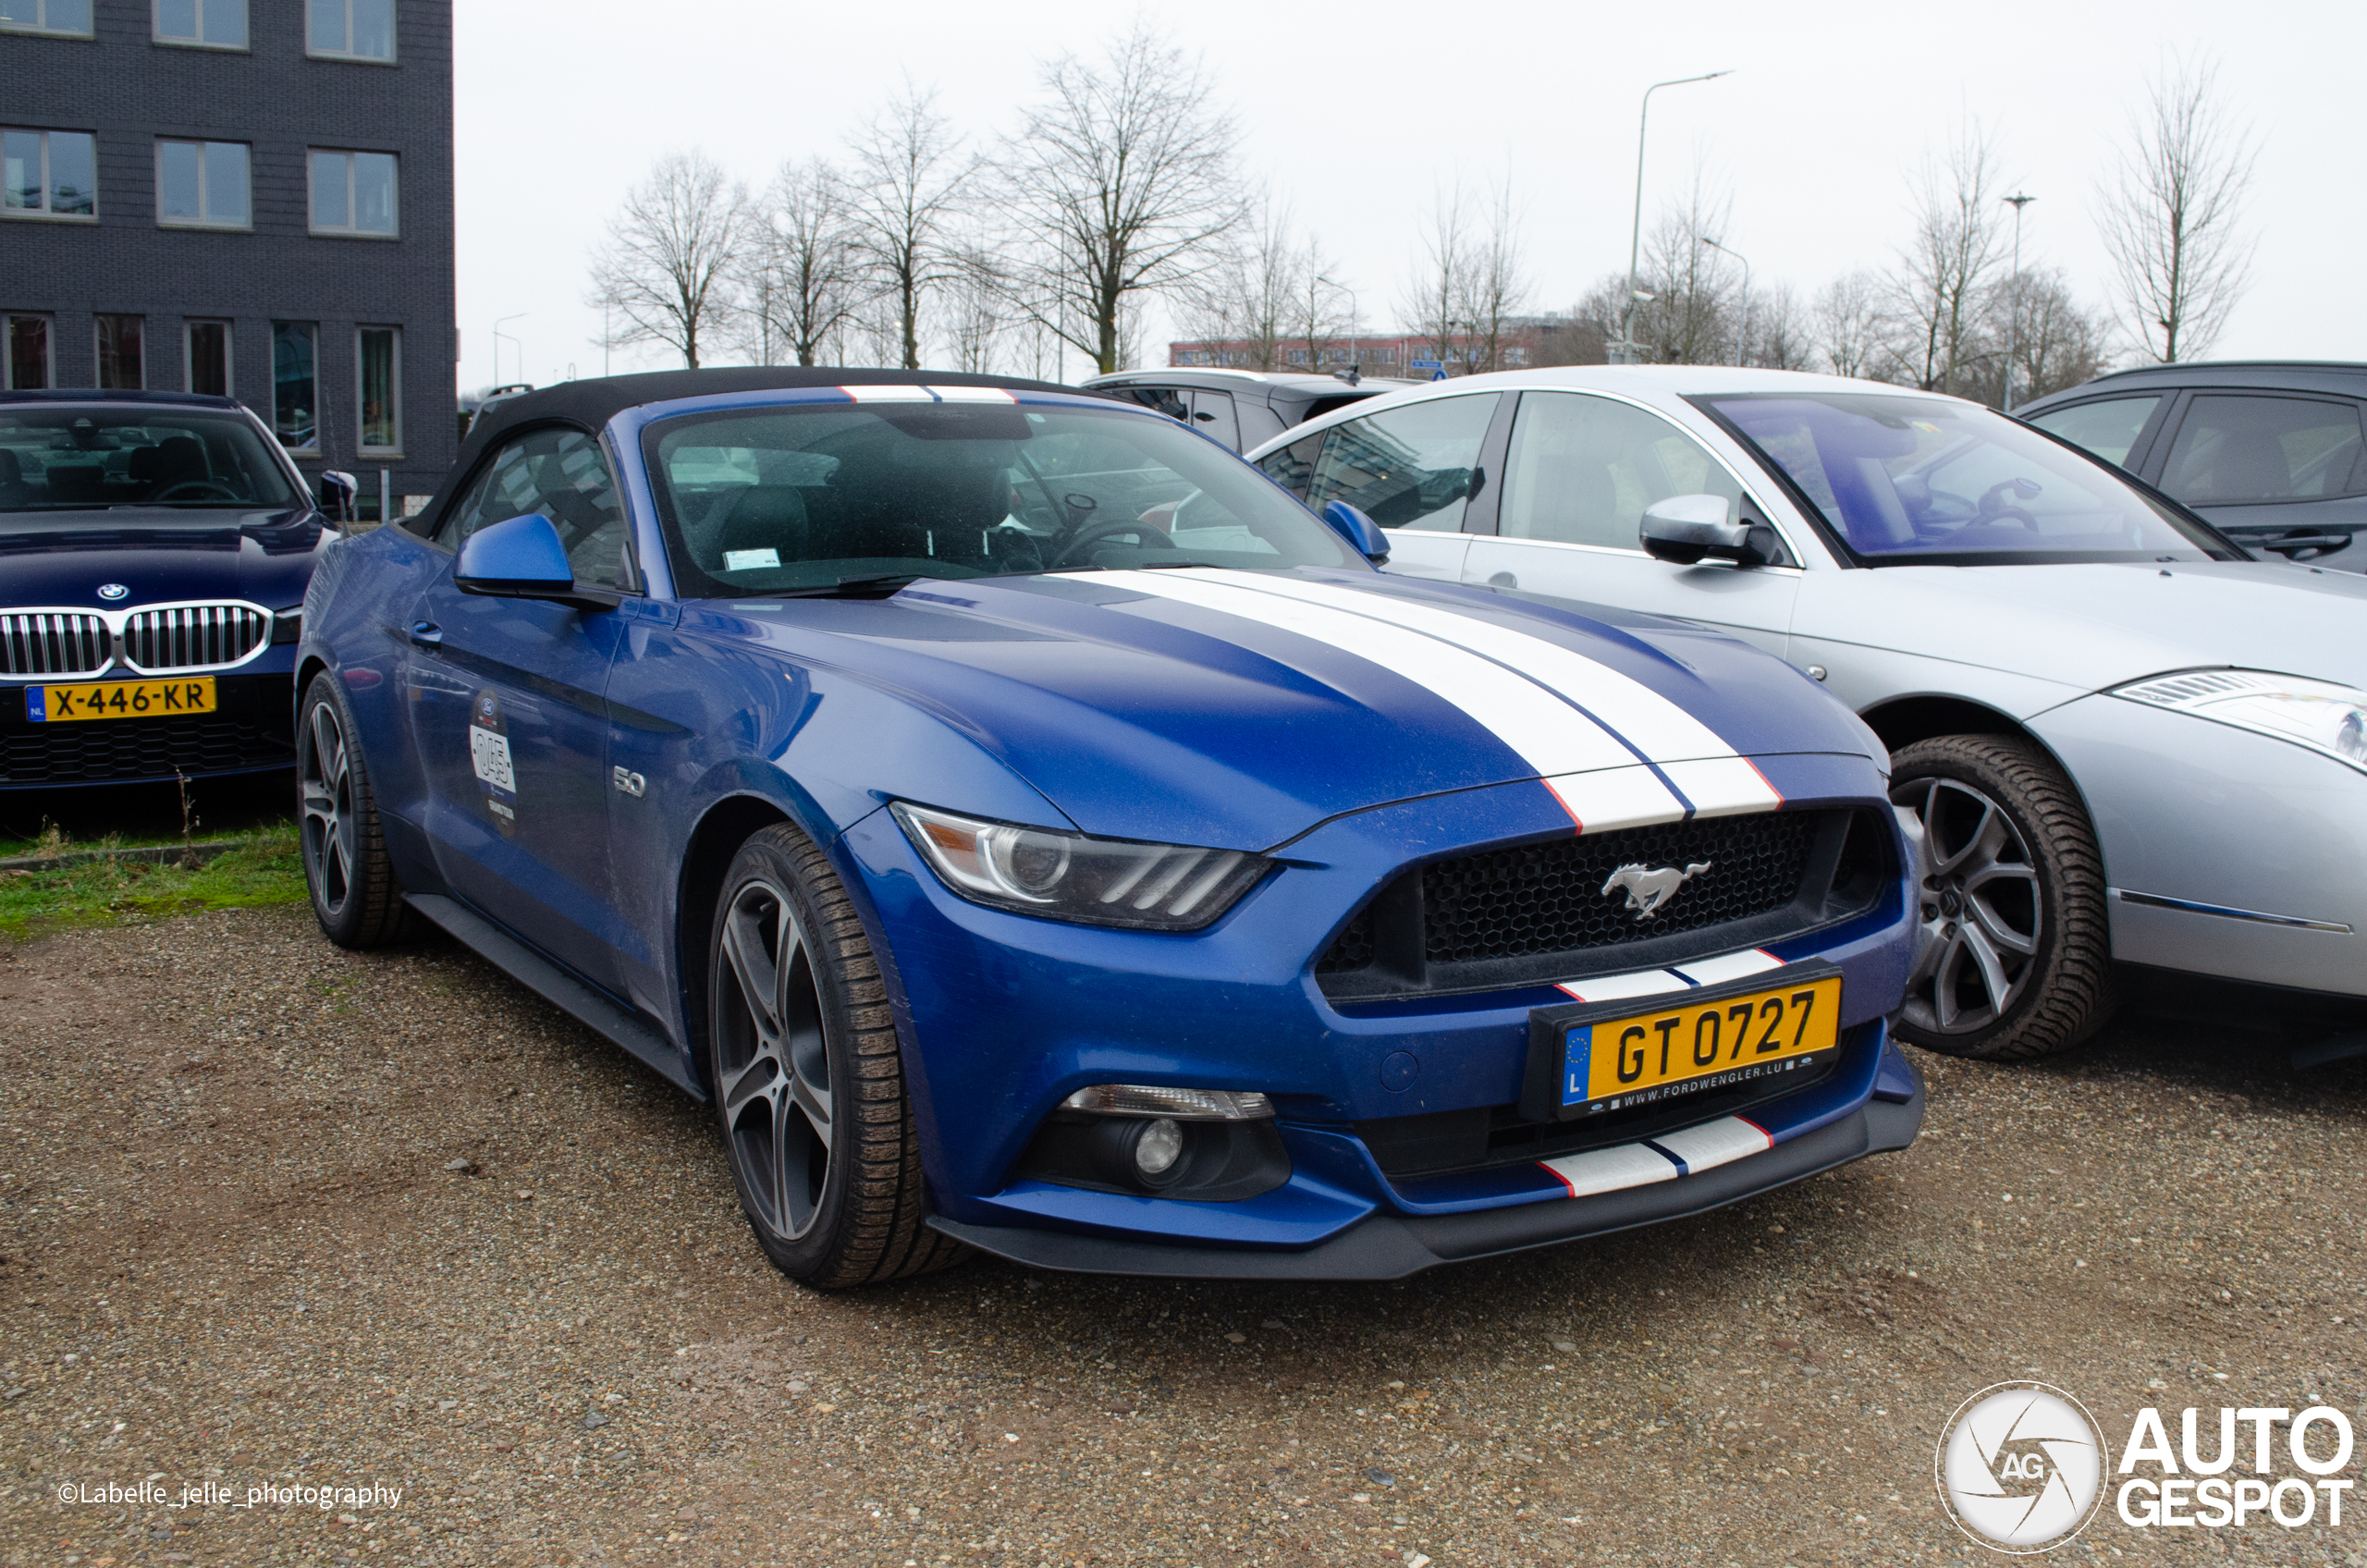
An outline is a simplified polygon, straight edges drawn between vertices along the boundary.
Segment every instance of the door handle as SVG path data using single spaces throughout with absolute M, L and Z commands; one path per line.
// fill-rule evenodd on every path
M 1517 575 L 1509 571 L 1500 570 L 1491 575 L 1488 580 L 1488 585 L 1508 589 L 1518 589 Z
M 407 634 L 413 645 L 422 649 L 433 651 L 439 649 L 443 639 L 443 632 L 435 623 L 429 621 L 419 621 L 409 628 Z

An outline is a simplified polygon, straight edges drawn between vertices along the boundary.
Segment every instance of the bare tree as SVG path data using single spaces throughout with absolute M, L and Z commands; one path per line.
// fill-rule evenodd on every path
M 962 253 L 956 272 L 944 289 L 954 369 L 974 374 L 987 374 L 994 370 L 999 347 L 1011 320 L 1009 282 L 995 257 L 987 251 L 975 249 Z
M 1403 312 L 1414 335 L 1428 341 L 1431 357 L 1452 367 L 1457 363 L 1464 325 L 1462 312 L 1471 291 L 1467 277 L 1473 264 L 1468 204 L 1459 177 L 1450 188 L 1434 190 L 1432 211 L 1420 238 L 1423 254 L 1421 265 L 1404 299 Z
M 1738 300 L 1729 254 L 1709 242 L 1728 229 L 1727 203 L 1710 198 L 1698 173 L 1685 202 L 1666 212 L 1648 239 L 1639 290 L 1653 297 L 1637 302 L 1634 331 L 1652 360 L 1667 363 L 1719 363 L 1735 361 Z
M 1351 292 L 1331 276 L 1337 263 L 1323 253 L 1319 244 L 1311 238 L 1297 256 L 1297 288 L 1293 299 L 1291 317 L 1293 336 L 1303 346 L 1304 364 L 1310 372 L 1321 370 L 1325 342 L 1351 332 L 1354 325 L 1347 308 L 1352 299 Z
M 2014 344 L 2014 374 L 2017 400 L 2027 400 L 2081 384 L 2102 373 L 2110 364 L 2112 334 L 2110 318 L 2107 312 L 2090 311 L 2079 302 L 2061 268 L 2034 269 L 2026 266 L 2020 281 L 2017 320 L 2009 335 L 2005 315 L 2017 309 L 2011 291 L 1999 289 L 1993 310 L 1996 318 L 1986 333 L 1992 340 Z M 2003 406 L 2003 358 L 1994 372 L 1982 377 L 1976 394 L 1994 406 Z
M 1066 55 L 1041 67 L 1042 102 L 1027 112 L 1022 131 L 1006 148 L 1002 183 L 1004 202 L 1024 240 L 1015 293 L 1028 315 L 1087 355 L 1102 374 L 1121 368 L 1127 311 L 1150 295 L 1183 297 L 1217 256 L 1219 242 L 1246 209 L 1245 196 L 1233 169 L 1238 132 L 1231 117 L 1211 108 L 1215 89 L 1203 66 L 1139 23 L 1094 64 Z
M 1883 343 L 1885 325 L 1882 303 L 1882 286 L 1874 276 L 1861 269 L 1830 282 L 1820 292 L 1809 312 L 1809 337 L 1815 356 L 1836 376 L 1876 377 L 1887 357 Z
M 1963 381 L 1981 373 L 1988 291 L 2006 251 L 1993 143 L 1977 121 L 1964 126 L 1941 160 L 1928 159 L 1917 183 L 1914 233 L 1888 283 L 1896 335 L 1889 349 L 1902 378 L 1928 390 L 1956 391 Z
M 732 314 L 731 276 L 745 237 L 746 192 L 728 179 L 720 166 L 695 151 L 662 157 L 644 182 L 632 188 L 592 265 L 592 303 L 614 309 L 627 324 L 610 336 L 613 343 L 662 342 L 681 353 L 691 369 L 699 367 L 703 335 L 713 335 Z
M 2170 362 L 2208 353 L 2249 280 L 2251 243 L 2238 231 L 2256 158 L 2249 129 L 2234 126 L 2214 98 L 2215 64 L 2184 62 L 2153 78 L 2147 109 L 2132 122 L 2133 147 L 2124 151 L 2112 187 L 2101 192 L 2098 223 L 2116 274 L 2117 315 L 2142 354 L 2151 361 Z
M 1458 312 L 1466 338 L 1466 364 L 1474 373 L 1502 369 L 1507 324 L 1526 301 L 1527 286 L 1523 275 L 1519 214 L 1514 202 L 1509 173 L 1489 200 L 1485 227 L 1466 251 L 1466 263 L 1462 269 Z
M 1741 358 L 1744 362 L 1765 368 L 1803 372 L 1814 367 L 1815 350 L 1810 324 L 1789 284 L 1781 284 L 1756 294 L 1747 316 L 1750 337 Z
M 1271 371 L 1282 364 L 1308 258 L 1292 239 L 1289 211 L 1269 202 L 1260 207 L 1254 221 L 1245 221 L 1220 263 L 1193 292 L 1186 310 L 1187 331 L 1213 342 L 1243 342 L 1248 368 Z
M 850 208 L 853 243 L 874 274 L 877 289 L 893 307 L 900 365 L 910 370 L 920 367 L 922 307 L 928 294 L 960 272 L 959 245 L 952 231 L 972 198 L 977 162 L 962 154 L 960 140 L 935 108 L 935 91 L 919 92 L 908 81 L 902 93 L 868 124 L 850 146 L 853 165 Z
M 839 176 L 826 162 L 816 159 L 782 165 L 754 212 L 740 277 L 742 331 L 758 363 L 773 363 L 776 351 L 791 352 L 799 365 L 813 365 L 862 300 L 861 270 L 852 238 L 848 198 Z

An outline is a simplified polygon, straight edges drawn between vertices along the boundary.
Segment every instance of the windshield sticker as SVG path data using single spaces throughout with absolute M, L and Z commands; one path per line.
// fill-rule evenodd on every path
M 497 693 L 487 688 L 478 692 L 472 701 L 469 737 L 472 768 L 495 827 L 505 837 L 515 836 L 518 800 L 513 762 L 502 708 Z
M 766 548 L 730 550 L 724 552 L 725 570 L 737 571 L 779 567 L 780 563 L 777 548 Z

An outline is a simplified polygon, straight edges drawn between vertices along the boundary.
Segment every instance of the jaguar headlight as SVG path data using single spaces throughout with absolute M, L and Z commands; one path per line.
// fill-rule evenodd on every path
M 2295 743 L 2367 772 L 2367 692 L 2335 683 L 2263 671 L 2212 669 L 2159 677 L 2116 689 L 2112 695 L 2209 719 Z
M 1245 851 L 1113 839 L 975 819 L 899 801 L 889 808 L 911 841 L 952 892 L 977 903 L 1057 920 L 1142 929 L 1182 931 L 1198 929 L 1216 920 L 1263 876 L 1272 862 Z

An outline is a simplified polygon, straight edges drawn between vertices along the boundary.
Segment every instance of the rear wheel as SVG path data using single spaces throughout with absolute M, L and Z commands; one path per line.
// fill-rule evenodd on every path
M 2095 835 L 2076 793 L 2059 768 L 2035 743 L 2011 736 L 1961 735 L 1918 741 L 1895 753 L 1892 801 L 1908 841 L 1920 924 L 1918 955 L 1897 1028 L 1902 1039 L 1944 1054 L 1987 1060 L 2028 1060 L 2067 1049 L 2097 1031 L 2113 1012 L 2105 883 Z
M 324 671 L 308 686 L 300 708 L 297 739 L 300 849 L 312 902 L 323 932 L 337 946 L 359 949 L 388 945 L 411 934 L 414 920 L 385 849 L 377 810 L 350 710 L 335 677 Z
M 778 824 L 753 836 L 735 855 L 720 894 L 711 946 L 709 1001 L 717 1107 L 742 1207 L 765 1253 L 785 1274 L 819 1289 L 846 1288 L 928 1271 L 956 1262 L 967 1249 L 926 1226 L 928 1205 L 899 1045 L 878 966 L 842 885 L 819 850 L 795 827 Z

